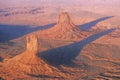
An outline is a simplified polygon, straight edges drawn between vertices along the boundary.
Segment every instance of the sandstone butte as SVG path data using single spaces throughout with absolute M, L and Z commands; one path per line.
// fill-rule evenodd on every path
M 38 52 L 38 37 L 42 38 L 43 39 L 64 40 L 72 40 L 70 39 L 74 40 L 78 39 L 78 40 L 84 36 L 81 30 L 75 26 L 75 25 L 72 21 L 68 13 L 66 12 L 64 12 L 60 14 L 59 17 L 58 21 L 56 25 L 49 29 L 36 32 L 32 33 L 28 35 L 27 34 L 26 40 L 27 44 L 26 42 L 26 50 L 22 53 L 18 55 L 17 55 L 14 57 L 6 60 L 5 58 L 1 64 L 0 62 L 0 66 L 3 66 L 1 67 L 0 68 L 0 75 L 2 75 L 2 78 L 7 79 L 11 79 L 22 78 L 29 77 L 31 75 L 36 76 L 45 75 L 53 77 L 55 76 L 56 77 L 64 78 L 66 77 L 67 79 L 67 76 L 61 72 L 56 68 L 48 64 L 43 60 L 39 57 L 37 56 Z
M 79 27 L 75 25 L 72 20 L 70 16 L 67 12 L 63 12 L 59 15 L 58 22 L 55 24 L 57 25 L 55 25 L 51 28 L 44 30 L 36 31 L 35 34 L 37 34 L 40 38 L 44 39 L 59 40 L 78 40 L 82 39 L 86 36 L 87 36 L 88 33 L 83 31 L 78 28 Z
M 4 61 L 0 63 L 0 75 L 1 75 L 3 79 L 7 79 L 7 80 L 11 79 L 24 78 L 32 76 L 37 76 L 46 75 L 52 77 L 64 78 L 68 78 L 68 75 L 61 72 L 55 67 L 48 64 L 43 60 L 39 57 L 37 56 L 38 52 L 38 37 L 43 39 L 58 40 L 78 40 L 84 38 L 84 36 L 86 36 L 85 32 L 82 32 L 72 21 L 68 13 L 66 12 L 64 12 L 60 14 L 59 17 L 57 24 L 51 28 L 45 30 L 41 30 L 30 34 L 28 35 L 26 35 L 26 50 L 22 53 L 12 58 L 6 60 L 5 58 Z
M 52 77 L 64 77 L 66 76 L 62 73 L 56 68 L 47 64 L 46 62 L 39 57 L 37 56 L 38 52 L 38 42 L 37 37 L 33 34 L 29 35 L 26 38 L 26 50 L 22 53 L 10 59 L 6 60 L 5 60 L 1 63 L 0 64 L 1 68 L 0 66 L 0 72 L 1 70 L 0 75 L 1 75 L 3 79 L 9 80 L 16 79 L 20 78 L 20 79 L 28 77 L 31 75 L 32 77 L 32 75 L 37 76 L 44 75 Z

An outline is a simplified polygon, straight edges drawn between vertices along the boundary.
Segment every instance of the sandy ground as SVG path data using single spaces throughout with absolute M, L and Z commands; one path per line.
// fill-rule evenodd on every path
M 119 24 L 120 19 L 117 7 L 119 3 L 116 4 L 116 7 L 110 7 L 104 3 L 96 4 L 99 6 L 93 6 L 86 3 L 86 6 L 81 6 L 76 3 L 66 5 L 61 1 L 59 6 L 49 4 L 48 6 L 44 5 L 38 6 L 39 5 L 34 6 L 28 5 L 24 7 L 8 6 L 0 6 L 0 34 L 2 34 L 1 38 L 7 42 L 0 42 L 0 61 L 4 60 L 2 59 L 8 60 L 8 63 L 0 62 L 0 79 L 4 78 L 10 80 L 14 80 L 12 79 L 19 80 L 17 79 L 26 80 L 48 79 L 55 80 L 59 80 L 63 79 L 65 80 L 69 79 L 76 80 L 118 80 L 120 79 L 120 53 L 119 55 L 120 47 L 120 22 Z M 23 55 L 26 49 L 26 41 L 25 36 L 32 33 L 36 33 L 39 39 L 38 41 L 39 45 L 38 49 L 39 55 L 35 56 L 30 56 L 32 55 L 25 54 L 26 58 L 30 60 L 25 62 L 30 62 L 34 63 L 34 59 L 36 64 L 30 65 L 32 64 L 22 66 L 21 60 L 27 60 L 24 58 L 19 56 Z M 58 14 L 64 11 L 69 12 L 71 16 L 71 20 L 66 22 L 63 16 L 62 21 L 56 20 L 59 18 Z M 54 73 L 55 70 L 55 75 L 48 72 L 48 74 L 40 74 L 37 71 L 41 70 L 41 66 L 42 65 L 38 66 L 38 63 L 44 65 L 44 67 L 42 66 L 45 70 L 52 67 Z M 31 69 L 35 70 L 34 74 L 29 74 L 24 72 L 24 68 L 28 73 L 27 69 Z M 113 5 L 110 1 L 109 6 Z M 14 56 L 18 56 L 20 58 L 17 58 Z M 13 64 L 17 64 L 14 67 Z M 8 65 L 5 68 L 4 65 Z M 60 1 L 53 3 L 55 4 Z M 9 68 L 10 64 L 12 67 Z M 30 51 L 26 53 L 31 53 Z M 74 26 L 72 22 L 75 24 Z M 94 3 L 89 2 L 92 4 Z M 60 26 L 63 25 L 64 27 Z M 4 4 L 4 2 L 1 3 Z M 19 59 L 19 61 L 15 61 L 18 60 Z M 100 0 L 95 0 L 98 1 Z

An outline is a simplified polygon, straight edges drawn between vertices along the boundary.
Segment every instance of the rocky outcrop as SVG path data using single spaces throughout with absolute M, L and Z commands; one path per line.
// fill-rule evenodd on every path
M 61 40 L 72 40 L 70 39 L 74 40 L 83 38 L 85 35 L 85 33 L 81 33 L 83 32 L 76 26 L 75 25 L 72 21 L 71 18 L 67 12 L 64 12 L 60 14 L 59 17 L 58 21 L 56 25 L 49 29 L 36 32 L 37 35 L 41 37 L 40 38 L 46 39 Z
M 0 74 L 6 77 L 3 78 L 8 79 L 10 79 L 10 77 L 14 78 L 16 78 L 14 77 L 19 78 L 18 75 L 22 76 L 20 78 L 23 76 L 28 74 L 40 76 L 38 75 L 44 75 L 55 76 L 61 74 L 59 70 L 58 70 L 54 67 L 49 65 L 43 60 L 39 57 L 37 56 L 38 52 L 38 41 L 36 36 L 34 35 L 30 35 L 26 37 L 27 44 L 26 45 L 26 50 L 22 53 L 8 60 L 3 62 L 2 65 L 3 66 L 2 69 L 4 69 L 3 74 L 2 71 Z M 6 73 L 7 71 L 7 74 L 4 74 L 4 72 Z M 11 76 L 6 76 L 9 74 Z M 1 67 L 0 70 L 1 71 Z
M 27 42 L 26 47 L 26 51 L 35 51 L 37 54 L 38 50 L 38 41 L 37 36 L 33 35 L 29 35 L 31 36 L 27 36 L 26 39 Z

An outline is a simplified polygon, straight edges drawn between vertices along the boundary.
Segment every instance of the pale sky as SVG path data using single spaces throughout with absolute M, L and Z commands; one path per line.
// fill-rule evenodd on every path
M 52 8 L 52 6 L 56 7 L 60 6 L 63 7 L 64 9 L 64 6 L 68 6 L 70 7 L 77 6 L 86 10 L 91 11 L 97 12 L 99 13 L 103 12 L 102 13 L 106 12 L 109 13 L 117 13 L 119 16 L 120 11 L 119 6 L 120 8 L 120 0 L 0 0 L 0 8 L 16 7 L 32 7 L 41 6 L 43 5 L 48 6 L 49 4 L 49 8 L 51 6 Z M 61 5 L 62 3 L 62 6 Z
M 120 4 L 120 0 L 0 0 L 0 7 L 3 6 L 14 6 L 29 5 L 41 5 L 41 3 L 44 4 L 55 4 L 59 5 L 60 3 L 63 4 L 69 5 L 70 4 L 74 4 L 89 5 L 95 5 L 95 6 L 99 5 L 103 5 L 106 6 L 104 5 L 108 6 L 112 6 L 110 5 L 115 6 L 119 6 Z

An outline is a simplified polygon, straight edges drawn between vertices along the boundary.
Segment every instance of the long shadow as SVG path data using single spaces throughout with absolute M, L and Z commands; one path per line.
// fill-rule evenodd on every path
M 0 24 L 0 42 L 7 42 L 13 39 L 16 39 L 17 38 L 25 35 L 38 30 L 43 30 L 53 27 L 53 25 L 56 23 L 51 23 L 53 24 L 49 24 L 44 26 L 39 26 L 35 28 L 29 27 L 31 26 L 27 26 L 13 25 L 6 25 Z
M 96 25 L 100 22 L 111 18 L 115 16 L 105 16 L 107 17 L 103 17 L 93 21 L 86 23 L 82 25 L 77 26 L 81 29 L 81 30 L 86 31 L 90 29 Z
M 91 42 L 109 33 L 115 30 L 116 29 L 111 28 L 113 29 L 109 29 L 102 32 L 100 32 L 89 37 L 85 39 L 84 39 L 81 41 L 68 45 L 60 47 L 46 51 L 39 53 L 38 56 L 42 58 L 47 62 L 50 64 L 55 65 L 53 66 L 58 66 L 62 64 L 69 65 L 70 64 L 71 66 L 72 61 L 75 60 L 76 57 L 79 56 L 80 53 L 84 46 L 85 46 Z
M 27 75 L 38 78 L 46 78 L 50 79 L 53 78 L 51 79 L 59 78 L 63 79 L 64 78 L 55 76 L 43 75 L 39 75 L 27 74 Z
M 4 61 L 3 60 L 2 56 L 1 58 L 0 56 L 0 62 Z

